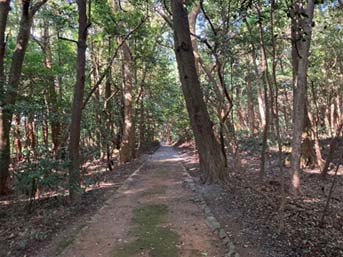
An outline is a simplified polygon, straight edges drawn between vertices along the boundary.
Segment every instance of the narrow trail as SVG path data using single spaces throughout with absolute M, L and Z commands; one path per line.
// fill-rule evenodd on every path
M 194 201 L 195 193 L 185 186 L 186 176 L 180 158 L 173 148 L 163 146 L 142 166 L 140 170 L 123 185 L 115 196 L 107 201 L 105 206 L 93 217 L 90 223 L 85 226 L 73 241 L 60 255 L 67 257 L 93 257 L 97 256 L 128 257 L 199 257 L 203 256 L 216 257 L 223 257 L 225 253 L 218 236 L 211 232 L 205 221 L 204 213 Z

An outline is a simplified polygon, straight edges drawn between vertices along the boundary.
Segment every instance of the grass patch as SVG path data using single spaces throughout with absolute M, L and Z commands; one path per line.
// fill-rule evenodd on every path
M 148 253 L 150 257 L 179 257 L 179 250 L 177 246 L 179 239 L 178 234 L 168 228 L 160 226 L 166 222 L 166 216 L 168 212 L 168 206 L 161 204 L 157 204 L 155 205 L 145 205 L 139 208 L 134 209 L 133 214 L 133 220 L 136 226 L 131 232 L 136 238 L 133 242 L 126 243 L 121 245 L 114 250 L 114 257 L 134 257 L 143 252 Z
M 57 255 L 63 254 L 62 253 L 65 249 L 71 245 L 72 245 L 75 240 L 75 238 L 71 237 L 73 238 L 67 238 L 60 241 L 57 246 Z
M 151 174 L 155 177 L 164 177 L 168 175 L 169 175 L 170 171 L 169 169 L 164 168 L 160 168 L 156 170 L 153 170 L 155 171 Z
M 159 186 L 152 188 L 143 192 L 142 195 L 143 196 L 149 196 L 158 195 L 162 195 L 166 194 L 166 186 Z

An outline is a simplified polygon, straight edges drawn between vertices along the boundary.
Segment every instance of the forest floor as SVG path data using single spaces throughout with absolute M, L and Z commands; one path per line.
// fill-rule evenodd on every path
M 280 217 L 278 211 L 280 203 L 280 173 L 277 160 L 277 153 L 271 151 L 268 157 L 265 180 L 259 182 L 260 148 L 259 142 L 252 140 L 239 141 L 242 170 L 231 170 L 227 185 L 222 186 L 216 185 L 201 185 L 200 178 L 199 166 L 196 152 L 191 144 L 187 143 L 178 147 L 178 151 L 187 169 L 195 181 L 199 184 L 205 200 L 222 226 L 227 229 L 227 233 L 232 235 L 231 239 L 235 244 L 240 256 L 253 257 L 257 256 L 266 257 L 343 257 L 343 169 L 339 171 L 332 199 L 323 226 L 319 226 L 322 214 L 333 179 L 333 170 L 329 172 L 327 181 L 322 181 L 318 169 L 305 169 L 302 176 L 302 193 L 296 200 L 289 191 L 290 173 L 288 168 L 284 167 L 286 186 L 286 196 L 287 202 L 284 215 L 285 219 L 284 231 L 279 232 Z M 339 163 L 339 156 L 343 147 L 343 143 L 337 148 L 334 163 Z M 325 157 L 330 140 L 320 142 Z
M 80 205 L 76 206 L 69 205 L 66 196 L 60 195 L 34 201 L 29 209 L 27 202 L 10 199 L 0 199 L 0 256 L 38 256 L 98 256 L 131 257 L 136 256 L 149 257 L 198 257 L 207 256 L 226 257 L 230 245 L 234 244 L 237 253 L 242 257 L 343 257 L 343 205 L 342 201 L 343 189 L 343 171 L 339 172 L 336 188 L 323 227 L 318 226 L 332 180 L 332 170 L 325 182 L 321 181 L 318 170 L 305 170 L 302 179 L 302 195 L 296 199 L 291 196 L 287 187 L 287 203 L 285 213 L 285 229 L 280 234 L 278 230 L 279 221 L 278 208 L 280 200 L 280 179 L 276 154 L 271 152 L 267 162 L 266 177 L 262 184 L 258 179 L 260 151 L 258 142 L 250 141 L 240 142 L 240 152 L 243 166 L 241 170 L 231 171 L 228 185 L 204 185 L 200 183 L 198 162 L 194 148 L 186 144 L 177 148 L 178 154 L 170 147 L 162 147 L 152 155 L 144 155 L 130 163 L 116 168 L 112 171 L 105 170 L 106 163 L 93 162 L 89 167 L 86 174 L 94 183 L 88 186 Z M 215 231 L 209 222 L 208 209 L 220 224 L 220 228 Z M 186 167 L 196 186 L 196 190 L 187 184 L 189 179 L 182 164 Z M 205 210 L 199 197 L 205 201 Z M 286 181 L 291 180 L 286 175 Z

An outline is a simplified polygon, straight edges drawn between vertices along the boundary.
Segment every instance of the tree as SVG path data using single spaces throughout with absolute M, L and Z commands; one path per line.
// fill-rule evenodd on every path
M 300 165 L 301 149 L 302 135 L 305 123 L 305 106 L 306 100 L 307 78 L 308 61 L 312 32 L 314 5 L 314 1 L 310 0 L 306 1 L 306 7 L 304 1 L 297 0 L 293 2 L 293 11 L 291 15 L 292 21 L 292 53 L 293 75 L 294 88 L 293 121 L 292 155 L 292 188 L 294 193 L 297 194 L 300 186 Z
M 78 9 L 78 13 L 79 17 L 78 22 L 79 26 L 78 31 L 77 52 L 76 71 L 76 82 L 74 88 L 73 100 L 72 109 L 70 131 L 69 154 L 70 161 L 69 176 L 69 191 L 70 197 L 72 201 L 76 202 L 80 200 L 81 193 L 80 184 L 80 136 L 81 122 L 83 98 L 85 83 L 86 55 L 87 44 L 86 44 L 88 32 L 88 27 L 90 26 L 87 15 L 87 0 L 77 0 Z
M 174 49 L 178 66 L 180 80 L 182 85 L 182 88 L 186 103 L 191 125 L 193 131 L 200 160 L 200 167 L 205 176 L 205 181 L 212 182 L 219 182 L 224 180 L 225 176 L 225 167 L 224 157 L 221 151 L 220 146 L 213 132 L 213 124 L 211 121 L 204 102 L 199 80 L 196 69 L 194 56 L 190 34 L 187 11 L 182 0 L 173 0 L 172 3 L 173 27 L 174 31 Z

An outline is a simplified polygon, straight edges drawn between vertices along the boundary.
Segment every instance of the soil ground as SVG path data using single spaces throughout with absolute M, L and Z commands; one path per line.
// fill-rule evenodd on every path
M 67 257 L 91 257 L 98 256 L 131 257 L 145 256 L 156 257 L 199 257 L 203 256 L 216 257 L 221 257 L 225 256 L 225 250 L 218 236 L 214 234 L 206 223 L 204 213 L 194 201 L 195 193 L 185 186 L 185 174 L 178 155 L 172 147 L 161 147 L 141 168 L 138 172 L 131 177 L 120 189 L 107 200 L 104 206 L 79 232 L 59 255 Z M 45 252 L 41 252 L 39 256 L 56 256 L 56 247 L 50 246 Z
M 276 153 L 270 152 L 268 158 L 266 170 L 266 176 L 263 181 L 259 181 L 260 147 L 257 141 L 248 140 L 239 143 L 242 166 L 241 170 L 229 169 L 229 177 L 227 185 L 202 185 L 199 181 L 200 174 L 197 154 L 192 144 L 186 143 L 178 147 L 178 151 L 186 167 L 200 187 L 207 203 L 221 224 L 227 231 L 241 256 L 254 257 L 339 257 L 343 256 L 343 169 L 339 171 L 332 199 L 322 227 L 320 221 L 327 198 L 333 179 L 333 170 L 330 171 L 327 181 L 321 181 L 319 169 L 304 169 L 301 180 L 302 192 L 298 198 L 294 198 L 290 192 L 290 171 L 287 167 L 283 167 L 286 182 L 287 203 L 285 213 L 285 226 L 283 231 L 279 233 L 279 225 L 280 219 L 278 210 L 280 203 L 280 175 Z M 338 148 L 333 162 L 338 164 L 340 153 L 343 149 L 343 143 Z M 329 140 L 322 143 L 324 158 L 327 151 Z M 233 162 L 229 159 L 229 165 Z
M 295 200 L 287 190 L 287 204 L 285 212 L 285 230 L 280 234 L 278 230 L 279 220 L 278 209 L 280 198 L 280 178 L 276 154 L 271 151 L 267 161 L 266 176 L 263 182 L 258 181 L 260 151 L 258 142 L 240 142 L 240 153 L 243 169 L 229 171 L 229 181 L 227 185 L 204 185 L 199 182 L 199 166 L 196 152 L 190 144 L 178 148 L 179 156 L 171 147 L 164 147 L 152 156 L 145 155 L 135 161 L 111 171 L 102 172 L 104 164 L 93 162 L 87 174 L 94 182 L 84 195 L 81 206 L 70 206 L 63 195 L 35 201 L 29 213 L 25 208 L 25 202 L 8 199 L 0 199 L 0 256 L 47 256 L 55 256 L 174 257 L 224 256 L 225 249 L 206 224 L 204 215 L 196 198 L 200 193 L 230 239 L 241 257 L 343 257 L 343 206 L 342 202 L 343 188 L 343 170 L 338 173 L 337 182 L 324 225 L 319 227 L 319 222 L 333 178 L 333 171 L 329 173 L 327 181 L 322 181 L 317 169 L 305 169 L 302 178 L 302 195 Z M 181 162 L 185 165 L 200 191 L 192 192 L 186 184 Z M 128 181 L 126 179 L 140 167 L 140 171 Z M 290 181 L 288 169 L 284 167 L 286 181 Z M 333 163 L 339 163 L 337 155 Z M 341 145 L 336 153 L 343 149 Z

